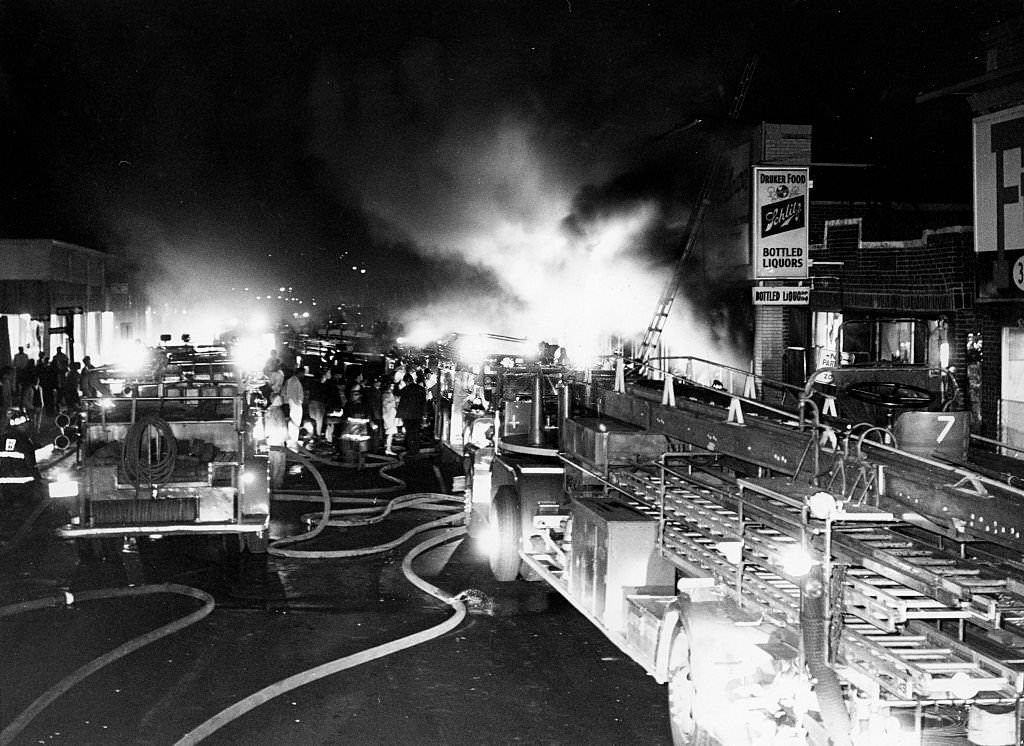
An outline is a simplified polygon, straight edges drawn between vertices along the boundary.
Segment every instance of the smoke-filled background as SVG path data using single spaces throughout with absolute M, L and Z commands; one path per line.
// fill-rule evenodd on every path
M 490 331 L 584 346 L 595 333 L 642 333 L 669 275 L 711 155 L 720 143 L 742 70 L 756 56 L 760 62 L 739 120 L 813 124 L 816 160 L 872 163 L 884 170 L 876 199 L 967 201 L 970 195 L 968 116 L 961 102 L 940 103 L 923 112 L 913 101 L 918 92 L 965 77 L 976 33 L 1019 5 L 1007 2 L 762 2 L 758 0 L 621 2 L 439 0 L 435 2 L 221 2 L 4 0 L 0 5 L 0 237 L 55 238 L 114 253 L 146 279 L 155 304 L 223 318 L 269 309 L 266 298 L 303 299 L 309 309 L 354 304 L 384 305 L 420 338 L 452 331 Z M 746 333 L 734 310 L 714 292 L 715 277 L 692 281 L 667 334 L 678 351 L 712 357 Z

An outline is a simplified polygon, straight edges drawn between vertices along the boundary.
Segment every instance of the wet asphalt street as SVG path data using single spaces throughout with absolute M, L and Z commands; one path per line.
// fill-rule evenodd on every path
M 217 604 L 207 616 L 110 664 L 59 694 L 12 741 L 17 744 L 172 744 L 204 721 L 254 692 L 290 676 L 441 623 L 452 615 L 451 607 L 410 585 L 401 568 L 403 558 L 424 534 L 387 553 L 344 559 L 306 559 L 239 555 L 206 541 L 160 539 L 135 543 L 113 560 L 82 561 L 72 544 L 51 537 L 60 512 L 36 499 L 17 504 L 7 494 L 0 498 L 0 605 L 147 583 L 176 583 L 208 591 Z M 424 644 L 344 670 L 275 697 L 211 734 L 203 744 L 669 744 L 666 692 L 544 583 L 495 583 L 474 539 L 467 538 L 421 556 L 413 567 L 429 582 L 452 594 L 472 588 L 485 600 L 455 629 Z M 197 611 L 203 604 L 191 597 L 164 593 L 75 603 L 0 618 L 0 727 L 7 727 L 37 697 L 78 669 L 133 638 Z M 332 528 L 298 548 L 318 551 L 371 546 L 398 537 L 413 526 L 438 516 L 407 509 L 372 527 Z M 306 531 L 300 516 L 321 509 L 318 499 L 274 503 L 272 517 L 275 538 Z M 412 492 L 440 491 L 436 458 L 428 455 L 392 471 Z M 327 474 L 332 487 L 355 488 L 381 485 L 376 470 Z M 288 488 L 311 489 L 314 483 L 306 473 L 289 477 Z

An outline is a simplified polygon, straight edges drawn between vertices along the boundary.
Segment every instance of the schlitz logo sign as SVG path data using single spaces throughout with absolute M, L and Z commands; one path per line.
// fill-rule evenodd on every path
M 805 224 L 804 201 L 804 195 L 798 196 L 761 206 L 761 238 L 768 237 L 789 231 L 803 228 Z

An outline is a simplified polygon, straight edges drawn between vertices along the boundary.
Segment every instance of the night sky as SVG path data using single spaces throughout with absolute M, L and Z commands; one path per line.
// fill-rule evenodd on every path
M 1019 8 L 1020 2 L 722 1 L 583 2 L 579 0 L 388 2 L 176 2 L 172 0 L 0 0 L 0 235 L 65 240 L 117 254 L 152 278 L 154 292 L 181 299 L 287 285 L 298 295 L 333 302 L 384 302 L 422 316 L 459 312 L 478 319 L 496 302 L 528 315 L 571 283 L 605 300 L 619 288 L 638 298 L 666 281 L 655 260 L 672 256 L 710 153 L 724 128 L 743 68 L 755 56 L 759 63 L 738 123 L 789 122 L 814 125 L 815 161 L 869 163 L 879 168 L 878 199 L 970 201 L 970 113 L 961 99 L 915 105 L 916 94 L 981 73 L 976 34 Z M 581 276 L 579 268 L 603 258 L 619 285 Z M 621 254 L 652 275 L 649 283 L 615 267 Z M 643 317 L 653 313 L 656 297 L 640 301 Z

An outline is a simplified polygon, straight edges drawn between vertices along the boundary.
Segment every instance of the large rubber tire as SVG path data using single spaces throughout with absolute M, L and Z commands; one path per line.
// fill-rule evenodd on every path
M 495 579 L 500 582 L 511 582 L 518 578 L 521 565 L 519 550 L 521 542 L 521 517 L 520 499 L 516 490 L 510 484 L 499 487 L 491 502 L 489 517 L 494 544 L 491 548 L 489 559 L 490 566 Z
M 673 639 L 669 662 L 668 700 L 672 741 L 674 746 L 711 746 L 716 743 L 698 723 L 694 710 L 695 685 L 690 676 L 690 652 L 688 639 L 686 633 L 680 633 Z

